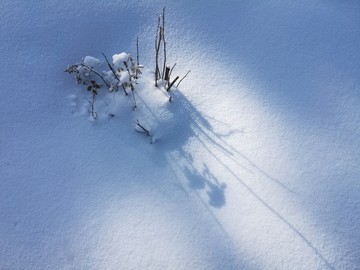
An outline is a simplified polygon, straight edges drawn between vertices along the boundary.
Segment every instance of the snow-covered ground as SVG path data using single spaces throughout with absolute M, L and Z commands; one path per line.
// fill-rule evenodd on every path
M 351 0 L 251 1 L 69 1 L 38 1 L 2 0 L 0 4 L 0 81 L 2 86 L 0 104 L 0 269 L 360 269 L 360 257 L 360 2 Z M 63 69 L 87 55 L 101 59 L 102 52 L 109 56 L 125 51 L 136 53 L 136 36 L 140 40 L 140 58 L 146 69 L 139 85 L 139 108 L 134 113 L 125 101 L 116 116 L 91 122 L 81 113 L 84 102 L 82 90 Z M 154 44 L 156 17 L 166 5 L 169 61 L 178 63 L 174 72 L 180 75 L 192 71 L 174 94 L 174 103 L 160 102 L 165 93 L 153 89 L 150 69 L 154 68 Z M 148 137 L 133 130 L 135 115 L 148 115 L 158 141 L 150 145 Z

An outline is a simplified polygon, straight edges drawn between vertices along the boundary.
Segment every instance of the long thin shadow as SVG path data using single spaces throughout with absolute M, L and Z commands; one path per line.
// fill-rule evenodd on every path
M 255 197 L 269 210 L 292 229 L 294 233 L 295 233 L 313 250 L 323 261 L 330 269 L 335 269 L 326 259 L 318 250 L 318 249 L 314 247 L 310 241 L 297 229 L 280 214 L 275 210 L 268 204 L 259 196 L 247 185 L 243 182 L 240 178 L 236 177 L 239 182 Z
M 256 165 L 255 163 L 250 160 L 227 143 L 218 135 L 214 133 L 210 124 L 182 94 L 178 92 L 177 97 L 181 104 L 185 114 L 190 115 L 190 116 L 187 120 L 189 125 L 191 126 L 192 132 L 186 134 L 189 136 L 194 136 L 201 144 L 217 161 L 220 164 L 244 187 L 267 209 L 290 228 L 298 237 L 304 241 L 308 247 L 312 249 L 315 254 L 324 262 L 329 269 L 335 269 L 312 243 L 293 225 L 288 221 L 262 198 L 249 186 L 240 178 L 236 174 L 233 170 L 228 167 L 224 162 L 220 160 L 217 156 L 200 137 L 204 137 L 209 143 L 226 154 L 244 168 L 244 165 L 239 163 L 239 161 L 234 158 L 234 153 L 243 159 L 247 161 L 250 166 L 285 189 L 292 192 L 284 184 L 270 176 Z M 202 198 L 196 189 L 194 190 L 202 203 L 208 210 L 217 224 L 228 238 L 230 239 L 226 231 L 215 216 L 212 211 Z M 170 154 L 172 160 L 171 164 L 176 164 L 186 177 L 186 173 L 183 169 Z M 186 154 L 182 149 L 180 153 L 187 159 Z M 186 141 L 188 137 L 181 141 Z M 191 161 L 186 161 L 191 165 Z M 182 144 L 177 146 L 181 148 Z
M 233 157 L 233 153 L 235 153 L 250 164 L 254 168 L 262 174 L 275 182 L 288 191 L 289 189 L 276 179 L 272 178 L 261 169 L 254 163 L 227 143 L 220 137 L 214 133 L 210 124 L 182 94 L 178 92 L 178 101 L 180 101 L 185 114 L 191 115 L 187 120 L 193 131 L 186 134 L 187 137 L 179 141 L 186 141 L 191 136 L 195 136 L 204 148 L 241 184 L 264 206 L 283 222 L 311 248 L 314 252 L 330 269 L 335 269 L 303 234 L 293 225 L 289 222 L 280 214 L 258 195 L 242 180 L 228 167 L 219 159 L 199 136 L 201 135 L 213 145 L 217 148 L 221 150 L 234 160 L 238 164 L 244 167 Z M 209 207 L 203 200 L 197 191 L 195 191 L 201 202 L 205 205 L 215 221 L 225 234 L 230 238 L 227 233 Z M 184 174 L 183 168 L 173 159 L 172 163 L 177 165 Z M 200 133 L 198 134 L 194 131 L 196 130 Z M 182 153 L 186 157 L 186 153 Z M 219 141 L 221 142 L 216 141 L 214 137 Z M 177 146 L 181 148 L 181 145 Z M 211 135 L 208 134 L 209 131 Z
M 289 228 L 305 242 L 323 261 L 330 269 L 334 269 L 334 268 L 324 257 L 312 244 L 304 235 L 289 222 L 280 214 L 273 208 L 267 203 L 258 195 L 230 169 L 202 142 L 201 142 L 204 147 L 228 172 L 234 176 L 234 178 L 238 180 L 240 184 L 241 184 L 262 204 L 270 211 L 286 224 Z
M 277 179 L 271 176 L 263 170 L 260 168 L 252 161 L 248 158 L 233 147 L 226 142 L 220 137 L 217 138 L 234 152 L 242 158 L 246 160 L 250 165 L 267 178 L 273 181 L 279 185 L 286 190 L 292 193 L 294 193 L 296 192 L 292 190 L 287 187 L 281 182 Z
M 192 104 L 189 100 L 179 92 L 175 94 L 180 101 L 187 112 L 187 113 L 191 115 L 191 123 L 195 129 L 201 133 L 211 144 L 215 146 L 232 160 L 244 169 L 250 172 L 250 170 L 242 164 L 234 157 L 234 153 L 236 154 L 248 163 L 251 167 L 270 180 L 277 184 L 288 192 L 295 193 L 295 192 L 284 185 L 283 183 L 267 174 L 265 171 L 260 168 L 253 162 L 222 139 L 222 137 L 214 132 L 212 126 Z M 219 140 L 220 142 L 216 141 L 215 139 Z
M 198 138 L 200 142 L 203 146 L 222 166 L 243 186 L 264 206 L 272 213 L 283 222 L 299 237 L 311 248 L 314 252 L 326 265 L 330 269 L 335 269 L 329 262 L 311 242 L 293 225 L 288 221 L 279 213 L 263 199 L 249 186 L 235 174 L 235 172 L 228 167 L 208 148 L 203 141 Z M 229 239 L 231 239 L 217 218 L 209 207 L 204 201 L 196 189 L 195 193 L 201 202 L 207 209 L 219 227 L 227 237 Z M 181 167 L 171 155 L 169 155 L 172 161 L 171 163 L 176 165 L 182 173 L 186 176 L 186 173 L 184 172 L 184 168 Z M 175 171 L 174 174 L 179 182 L 181 183 L 180 179 L 177 177 Z M 189 164 L 188 159 L 184 153 L 182 153 Z
M 234 157 L 233 153 L 237 154 L 239 156 L 243 159 L 247 161 L 250 165 L 252 167 L 263 175 L 267 178 L 271 180 L 289 192 L 294 193 L 296 192 L 292 190 L 285 186 L 283 183 L 276 179 L 272 177 L 260 168 L 253 162 L 226 142 L 217 134 L 211 131 L 211 134 L 215 136 L 221 143 L 216 142 L 213 138 L 205 132 L 202 128 L 198 126 L 199 129 L 201 129 L 201 132 L 205 137 L 207 139 L 212 143 L 225 154 L 236 163 L 243 168 L 249 170 L 235 158 Z M 222 145 L 226 145 L 229 149 L 227 149 Z

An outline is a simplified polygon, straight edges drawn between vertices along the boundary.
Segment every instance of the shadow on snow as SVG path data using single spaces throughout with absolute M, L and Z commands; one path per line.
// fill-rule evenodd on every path
M 203 160 L 196 160 L 191 152 L 187 150 L 188 144 L 191 140 L 198 147 L 202 148 L 230 175 L 240 184 L 262 205 L 282 222 L 310 248 L 323 262 L 328 268 L 333 269 L 333 267 L 330 263 L 314 245 L 302 233 L 271 205 L 267 202 L 229 166 L 215 153 L 219 151 L 229 158 L 243 170 L 257 175 L 289 193 L 296 193 L 278 180 L 270 176 L 253 162 L 225 141 L 224 138 L 230 136 L 235 133 L 242 132 L 238 130 L 231 130 L 224 134 L 220 134 L 216 133 L 210 123 L 192 104 L 180 91 L 175 91 L 171 93 L 175 101 L 169 107 L 174 113 L 174 120 L 177 129 L 173 129 L 173 133 L 160 139 L 155 145 L 157 154 L 161 151 L 164 155 L 164 162 L 169 163 L 173 170 L 175 176 L 183 187 L 184 180 L 187 187 L 194 191 L 213 217 L 215 221 L 227 236 L 228 234 L 214 214 L 211 208 L 223 208 L 226 204 L 226 190 L 227 186 L 225 182 L 221 181 Z M 183 191 L 187 192 L 185 186 Z

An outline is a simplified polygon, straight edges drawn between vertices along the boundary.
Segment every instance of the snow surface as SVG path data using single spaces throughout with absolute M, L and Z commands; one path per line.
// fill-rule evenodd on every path
M 1 96 L 0 142 L 0 269 L 360 269 L 360 108 L 360 2 L 351 0 L 309 1 L 135 1 L 17 1 L 2 0 L 0 12 Z M 151 78 L 146 71 L 138 86 L 145 91 L 137 96 L 142 106 L 136 113 L 131 110 L 131 98 L 113 95 L 112 106 L 99 106 L 99 110 L 108 110 L 117 115 L 88 122 L 81 109 L 85 101 L 81 89 L 64 70 L 68 64 L 75 63 L 85 55 L 101 58 L 101 52 L 111 55 L 119 51 L 136 52 L 136 35 L 140 42 L 140 62 L 153 69 L 153 50 L 156 18 L 166 5 L 168 63 L 177 63 L 175 72 L 182 76 L 191 68 L 191 72 L 174 94 L 174 103 L 168 103 L 162 91 L 152 93 Z M 134 130 L 134 118 L 146 115 L 157 137 L 156 143 L 150 144 L 148 138 Z

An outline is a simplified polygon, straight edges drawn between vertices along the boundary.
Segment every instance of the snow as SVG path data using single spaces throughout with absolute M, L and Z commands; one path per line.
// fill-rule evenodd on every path
M 96 58 L 90 56 L 86 56 L 83 61 L 84 64 L 91 67 L 95 67 L 95 66 L 100 64 L 100 60 Z
M 360 37 L 360 4 L 356 1 L 232 1 L 90 1 L 32 2 L 3 0 L 0 12 L 0 51 L 2 62 L 0 69 L 2 88 L 0 130 L 0 269 L 330 269 L 358 269 L 360 264 L 360 182 L 360 111 L 359 107 Z M 121 51 L 136 53 L 136 36 L 140 41 L 140 63 L 145 67 L 134 92 L 138 107 L 133 111 L 132 95 L 125 96 L 123 92 L 99 92 L 97 107 L 100 119 L 88 121 L 88 91 L 62 70 L 86 56 L 95 65 L 94 59 Z M 181 76 L 192 70 L 180 87 L 168 93 L 160 88 L 155 88 L 151 71 L 154 67 L 154 38 L 157 16 L 166 5 L 168 64 L 177 63 L 174 74 Z M 152 138 L 136 131 L 136 119 L 150 130 Z M 112 78 L 112 72 L 104 77 Z
M 130 77 L 128 72 L 126 71 L 121 71 L 120 73 L 119 71 L 120 77 L 120 83 L 130 82 L 129 81 Z
M 114 67 L 117 68 L 123 65 L 123 63 L 128 61 L 129 55 L 124 52 L 123 52 L 119 54 L 115 54 L 112 56 L 113 62 Z

